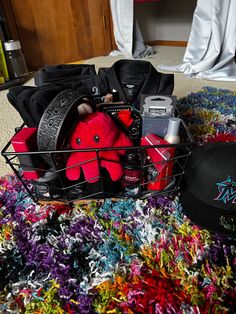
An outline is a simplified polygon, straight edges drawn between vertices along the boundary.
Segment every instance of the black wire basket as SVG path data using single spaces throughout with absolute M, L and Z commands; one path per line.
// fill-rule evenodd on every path
M 80 200 L 100 199 L 111 198 L 117 199 L 129 197 L 142 199 L 151 196 L 155 196 L 161 194 L 174 194 L 179 191 L 183 174 L 187 165 L 188 159 L 195 144 L 192 136 L 190 132 L 182 119 L 181 120 L 179 135 L 182 143 L 176 144 L 149 145 L 132 147 L 113 147 L 85 149 L 75 150 L 69 149 L 46 151 L 14 152 L 11 145 L 11 140 L 6 144 L 1 153 L 7 163 L 21 182 L 32 199 L 37 202 L 42 201 L 74 202 Z M 96 161 L 99 171 L 99 175 L 92 179 L 86 180 L 82 171 L 79 179 L 75 181 L 68 180 L 66 176 L 67 167 L 65 162 L 69 155 L 75 152 L 93 152 L 95 157 L 91 160 L 86 160 L 82 163 L 89 163 Z M 122 158 L 118 161 L 124 170 L 124 175 L 118 180 L 112 181 L 108 171 L 102 165 L 103 161 L 102 152 L 116 151 L 117 150 L 124 150 L 126 155 L 130 152 L 137 156 L 136 161 L 132 166 L 128 167 L 129 171 L 135 170 L 136 181 L 127 180 L 126 172 L 127 168 L 127 162 Z M 33 157 L 39 160 L 51 160 L 51 168 L 47 169 L 38 162 L 38 166 L 36 167 L 29 164 L 20 162 L 22 156 Z M 163 153 L 163 151 L 172 151 L 174 153 L 161 160 L 155 161 L 147 157 L 155 150 L 155 154 Z M 24 171 L 41 173 L 39 179 L 25 179 Z M 25 126 L 23 125 L 15 130 L 16 134 Z M 115 164 L 117 161 L 112 160 L 111 162 Z M 80 163 L 75 166 L 81 166 Z

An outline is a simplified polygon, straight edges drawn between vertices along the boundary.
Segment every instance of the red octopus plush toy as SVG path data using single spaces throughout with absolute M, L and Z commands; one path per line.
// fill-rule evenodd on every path
M 122 147 L 133 146 L 132 141 L 121 131 L 117 127 L 109 115 L 99 112 L 90 113 L 82 117 L 76 126 L 70 139 L 70 144 L 73 149 L 82 149 L 118 147 Z M 109 150 L 99 151 L 97 156 L 96 151 L 75 152 L 71 153 L 67 161 L 66 168 L 66 175 L 69 180 L 76 180 L 80 178 L 82 168 L 84 176 L 89 183 L 93 183 L 98 181 L 100 176 L 99 169 L 99 162 L 102 167 L 106 168 L 112 180 L 115 181 L 119 180 L 123 174 L 123 168 L 120 162 L 120 157 L 125 154 L 125 149 L 119 150 Z

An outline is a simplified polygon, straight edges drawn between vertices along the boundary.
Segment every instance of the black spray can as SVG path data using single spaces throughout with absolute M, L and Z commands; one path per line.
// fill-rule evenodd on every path
M 140 177 L 141 173 L 140 160 L 140 156 L 136 150 L 128 150 L 125 155 L 124 158 L 124 162 L 123 166 L 124 172 L 122 183 L 123 192 L 125 196 L 127 196 L 134 197 L 139 196 L 141 188 L 140 187 Z

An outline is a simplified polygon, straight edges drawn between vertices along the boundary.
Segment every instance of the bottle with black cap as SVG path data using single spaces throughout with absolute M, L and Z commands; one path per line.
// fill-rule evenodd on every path
M 139 195 L 140 193 L 140 157 L 137 151 L 138 150 L 133 149 L 131 150 L 127 150 L 127 151 L 124 157 L 124 163 L 123 165 L 124 173 L 122 182 L 123 192 L 125 196 L 134 197 Z

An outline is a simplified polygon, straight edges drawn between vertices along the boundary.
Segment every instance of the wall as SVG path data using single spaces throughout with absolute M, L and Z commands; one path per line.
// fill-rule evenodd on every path
M 143 37 L 145 42 L 150 41 L 160 40 L 169 41 L 187 41 L 188 39 L 191 27 L 194 10 L 196 6 L 197 0 L 163 0 L 162 2 L 152 3 L 144 3 L 135 5 L 135 16 L 137 20 Z

